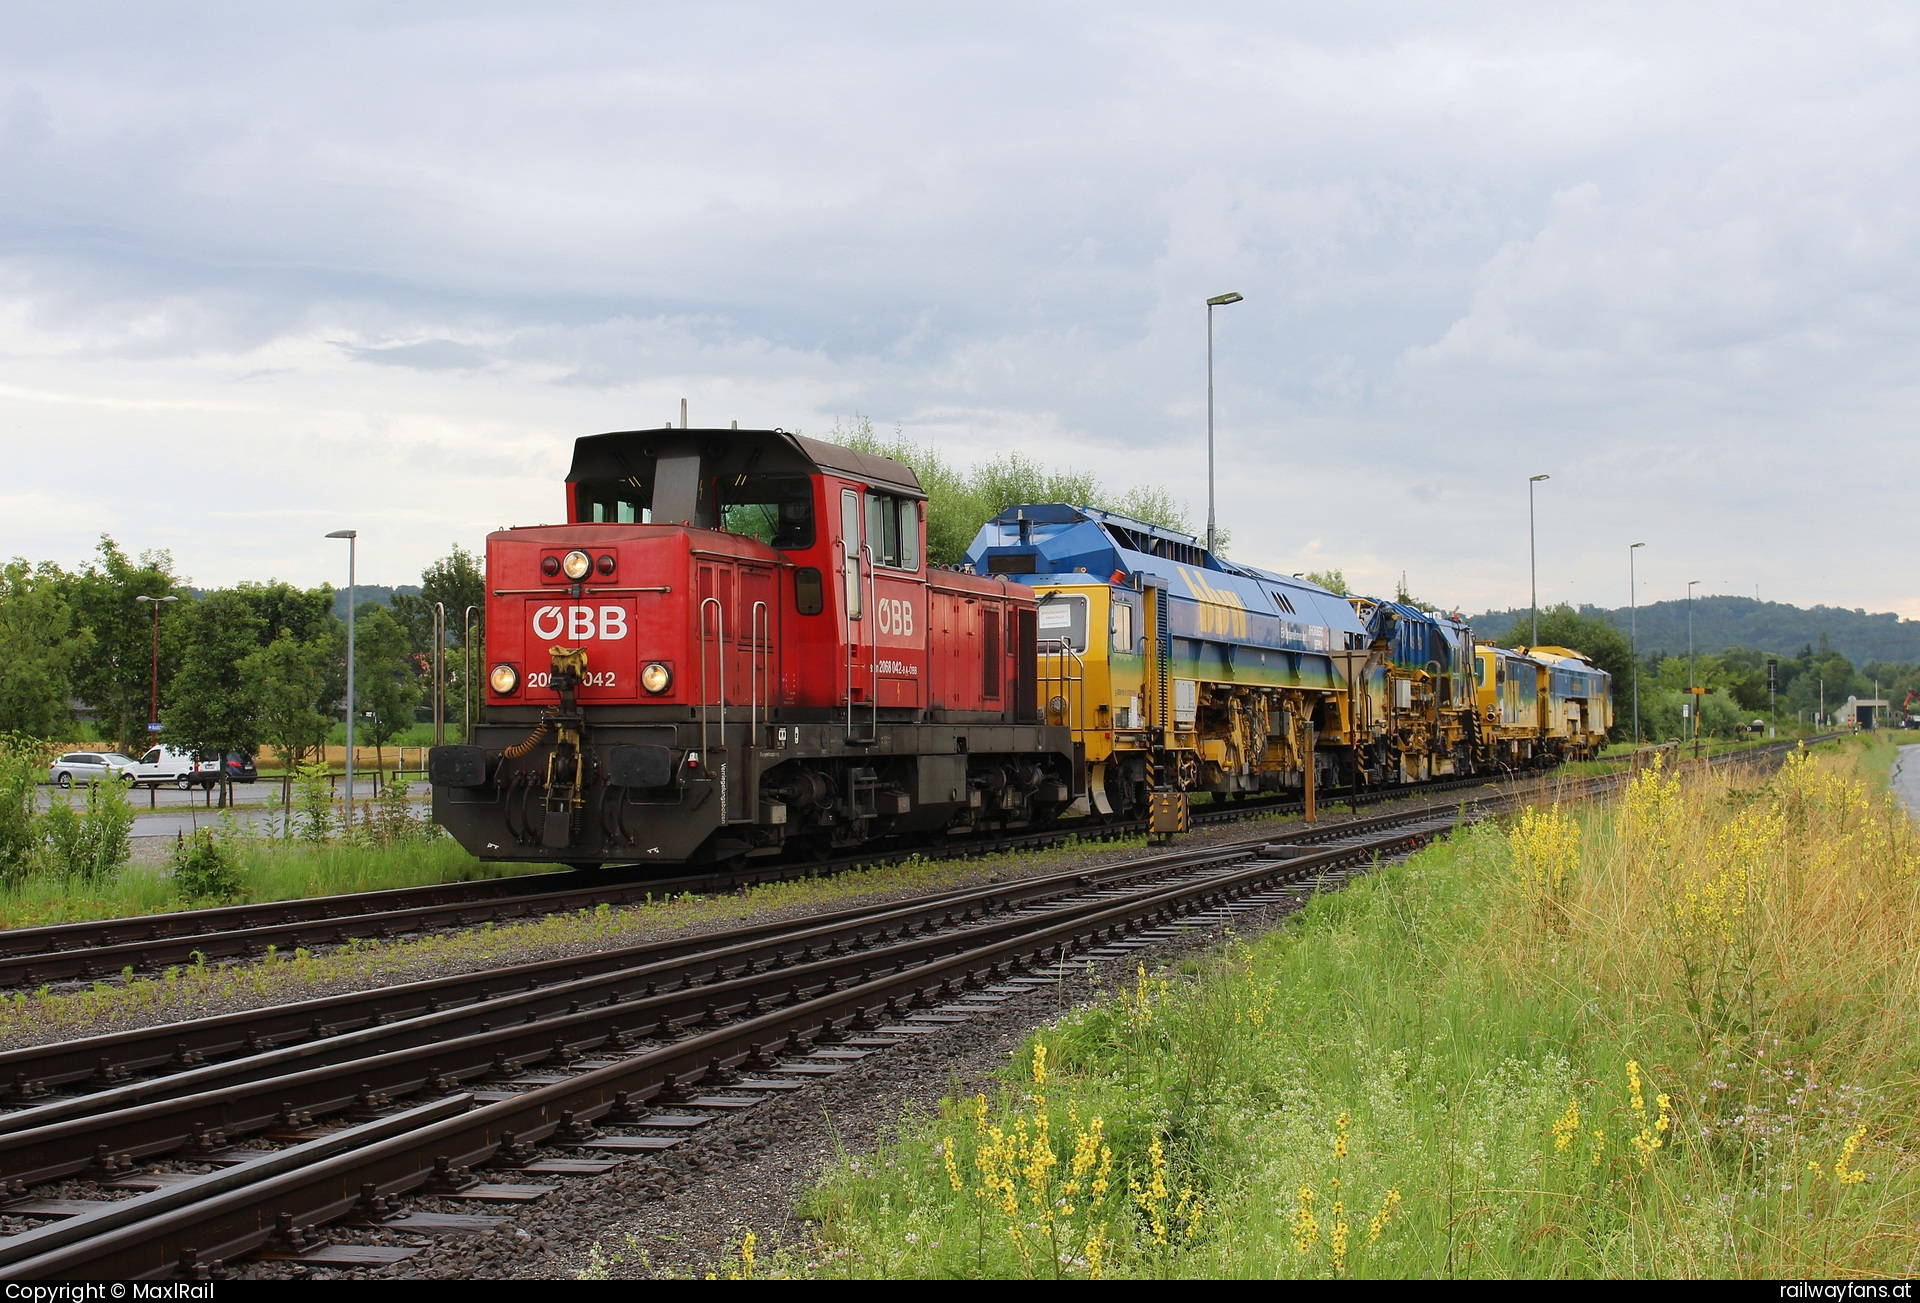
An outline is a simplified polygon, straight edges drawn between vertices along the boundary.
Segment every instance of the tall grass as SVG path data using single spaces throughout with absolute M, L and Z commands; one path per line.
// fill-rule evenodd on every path
M 1765 784 L 1647 772 L 1616 802 L 1485 826 L 1317 901 L 1281 931 L 1168 973 L 1138 972 L 1130 989 L 1034 1037 L 992 1093 L 945 1100 L 937 1114 L 909 1117 L 871 1153 L 844 1158 L 805 1205 L 817 1238 L 760 1261 L 791 1273 L 980 1276 L 1904 1276 L 1919 1268 L 1920 1148 L 1920 850 L 1908 817 L 1860 777 L 1859 751 L 1794 761 Z
M 228 843 L 237 859 L 241 888 L 239 904 L 480 879 L 543 871 L 551 865 L 482 863 L 447 837 L 380 847 L 335 842 L 317 846 L 240 837 Z M 133 865 L 111 879 L 92 880 L 53 873 L 0 883 L 0 927 L 17 928 L 187 909 L 162 865 Z

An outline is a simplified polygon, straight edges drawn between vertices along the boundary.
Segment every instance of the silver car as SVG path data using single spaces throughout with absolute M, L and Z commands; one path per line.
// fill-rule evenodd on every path
M 136 761 L 119 753 L 74 752 L 61 755 L 49 766 L 48 781 L 64 789 L 70 788 L 76 783 L 91 783 L 109 777 L 128 783 L 134 782 L 133 768 Z

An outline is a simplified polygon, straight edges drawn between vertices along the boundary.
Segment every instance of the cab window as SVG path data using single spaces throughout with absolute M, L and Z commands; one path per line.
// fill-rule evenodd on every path
M 652 485 L 650 474 L 644 477 L 637 475 L 621 480 L 592 481 L 580 483 L 576 488 L 576 511 L 578 519 L 589 522 L 630 524 L 651 522 Z
M 918 570 L 918 506 L 915 500 L 869 490 L 866 496 L 866 545 L 872 552 L 875 564 L 895 569 Z
M 1111 645 L 1113 650 L 1123 654 L 1132 652 L 1134 644 L 1133 633 L 1133 607 L 1123 600 L 1115 600 L 1111 607 Z
M 802 550 L 813 546 L 815 539 L 813 481 L 805 475 L 744 475 L 718 481 L 716 495 L 721 509 L 721 527 L 728 533 L 750 537 L 781 550 Z

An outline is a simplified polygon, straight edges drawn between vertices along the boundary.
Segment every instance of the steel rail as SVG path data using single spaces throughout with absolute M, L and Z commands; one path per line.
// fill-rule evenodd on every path
M 651 893 L 723 890 L 885 862 L 893 856 L 915 854 L 934 858 L 967 857 L 1054 843 L 1067 837 L 1106 839 L 1144 831 L 1145 820 L 1093 821 L 1078 819 L 939 846 L 879 841 L 855 853 L 823 861 L 780 859 L 740 868 L 717 864 L 698 872 L 662 876 L 658 867 L 620 866 L 451 883 L 13 929 L 0 929 L 0 987 L 30 987 L 51 982 L 112 976 L 150 952 L 152 958 L 134 968 L 257 953 L 268 944 L 283 946 L 380 936 L 431 926 L 434 917 L 455 917 L 463 906 L 474 919 L 526 916 L 530 900 L 560 910 L 588 896 L 605 901 L 640 899 Z M 1290 797 L 1197 807 L 1192 814 L 1196 825 L 1295 813 L 1303 803 Z M 1362 792 L 1360 804 L 1416 799 L 1435 792 L 1506 781 L 1512 775 L 1484 775 Z
M 344 1061 L 303 1066 L 326 1043 L 263 1056 L 262 1076 L 204 1082 L 193 1072 L 182 1089 L 202 1089 L 0 1133 L 0 1179 L 17 1188 L 89 1172 L 114 1173 L 156 1156 L 221 1150 L 238 1137 L 277 1127 L 293 1131 L 328 1113 L 383 1107 L 390 1099 L 485 1078 L 510 1079 L 536 1063 L 568 1061 L 583 1051 L 677 1037 L 683 1030 L 806 1000 L 888 968 L 903 972 L 974 945 L 1025 935 L 1037 926 L 1030 911 L 998 912 L 956 928 L 905 921 L 832 941 L 817 959 L 812 949 L 775 949 L 764 965 L 747 959 L 738 971 L 717 963 L 709 980 L 676 968 L 672 990 L 614 990 L 643 974 L 619 974 L 503 999 L 480 1010 L 447 1011 L 408 1031 L 404 1044 L 381 1053 L 351 1053 Z M 1066 920 L 1112 908 L 1107 891 L 1049 903 L 1044 917 Z M 1185 876 L 1248 859 L 1250 847 L 1187 853 Z M 1396 831 L 1360 842 L 1366 854 L 1399 843 L 1411 834 Z M 1331 862 L 1358 852 L 1346 847 L 1301 857 L 1301 862 Z M 1450 826 L 1453 815 L 1427 815 L 1426 827 Z M 1151 895 L 1160 889 L 1148 882 L 1130 893 Z M 559 1001 L 565 1008 L 542 1017 L 541 1007 Z M 136 1096 L 140 1088 L 124 1088 L 107 1096 Z M 516 1018 L 500 1027 L 491 1018 Z M 20 1115 L 31 1123 L 38 1109 Z

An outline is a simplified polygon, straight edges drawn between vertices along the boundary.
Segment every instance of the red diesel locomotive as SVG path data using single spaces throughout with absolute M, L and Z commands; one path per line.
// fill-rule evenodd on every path
M 486 718 L 466 745 L 435 747 L 429 761 L 436 820 L 482 860 L 549 860 L 582 866 L 616 862 L 715 862 L 806 847 L 820 853 L 907 834 L 946 835 L 1046 821 L 1066 809 L 1080 790 L 1069 730 L 1039 720 L 1034 592 L 1010 581 L 929 568 L 924 560 L 925 494 L 905 465 L 780 431 L 664 429 L 579 438 L 567 482 L 567 525 L 504 529 L 487 538 Z

